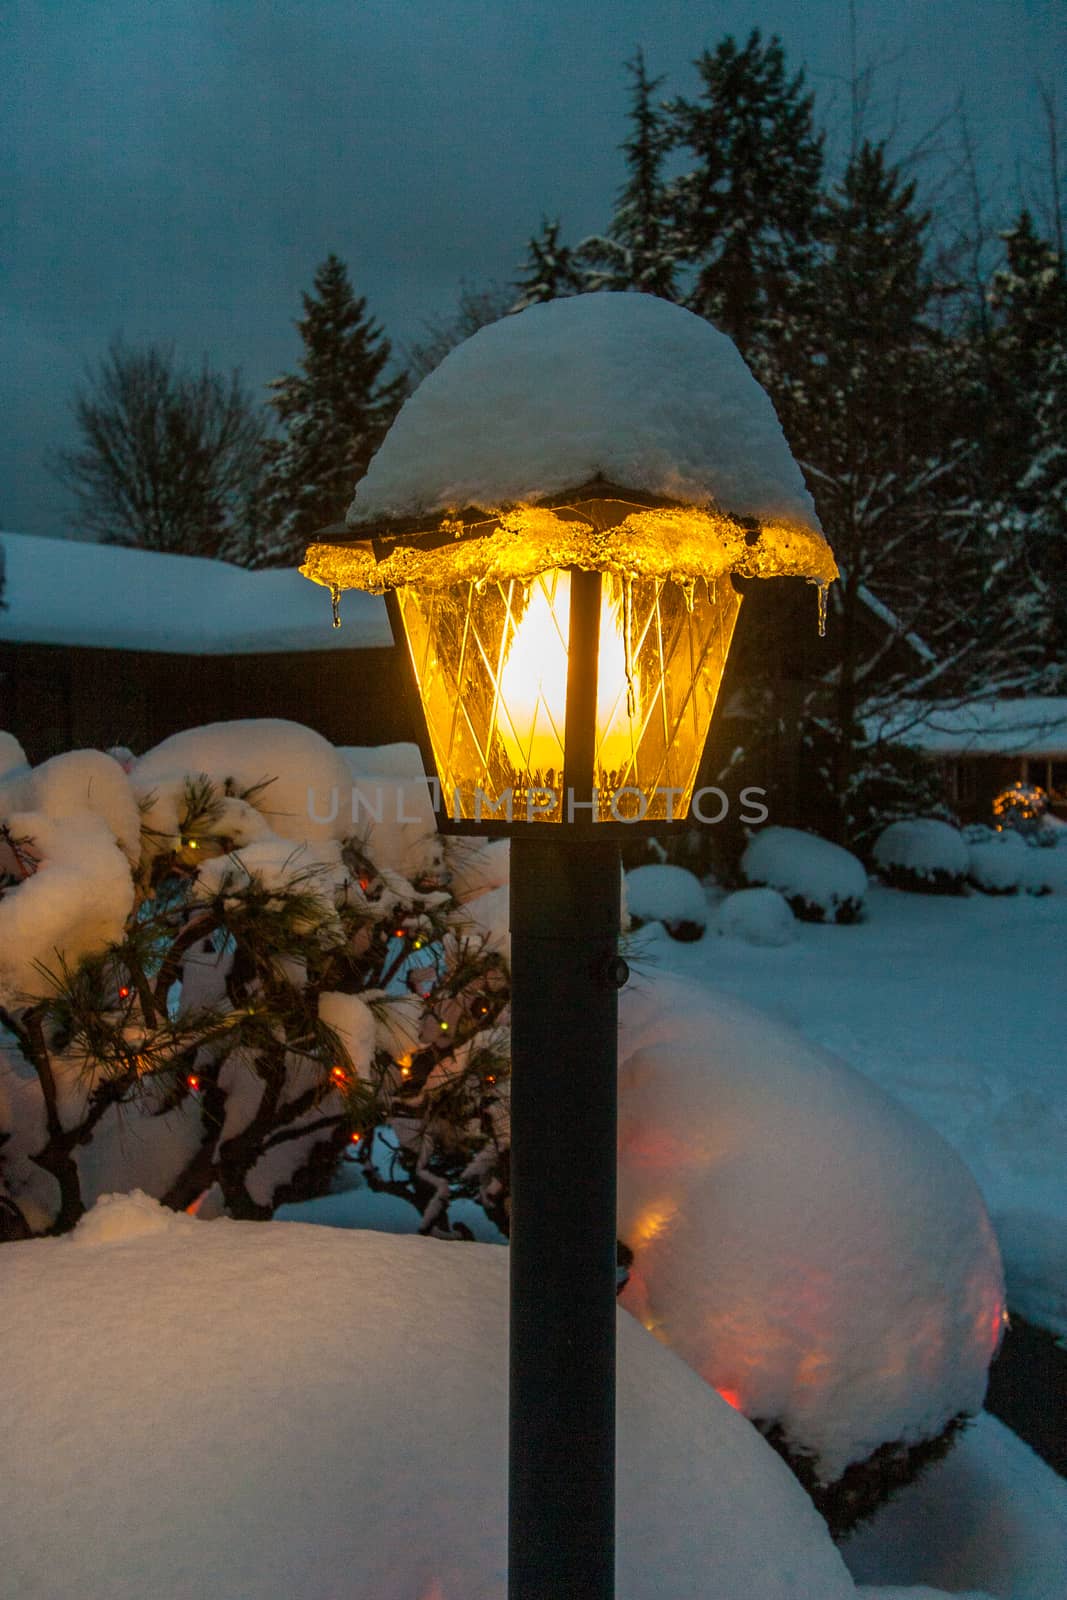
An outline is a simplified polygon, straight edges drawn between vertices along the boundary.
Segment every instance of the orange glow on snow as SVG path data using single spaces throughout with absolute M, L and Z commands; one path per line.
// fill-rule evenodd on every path
M 738 1411 L 742 1411 L 742 1404 L 740 1395 L 737 1390 L 729 1388 L 720 1388 L 716 1390 L 720 1396 L 729 1406 Z

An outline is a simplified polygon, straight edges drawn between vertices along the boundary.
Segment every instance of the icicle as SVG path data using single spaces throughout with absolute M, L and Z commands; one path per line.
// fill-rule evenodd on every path
M 692 614 L 694 608 L 695 598 L 695 581 L 691 576 L 682 580 L 681 586 L 686 607 L 688 613 Z
M 820 637 L 825 637 L 827 613 L 828 583 L 823 580 L 817 583 L 818 595 L 818 632 Z
M 626 575 L 623 579 L 624 654 L 624 668 L 627 687 L 627 717 L 632 720 L 636 714 L 636 695 L 634 679 L 632 647 L 633 579 L 631 575 Z
M 330 591 L 332 611 L 332 625 L 334 629 L 339 629 L 341 625 L 341 619 L 339 610 L 340 590 L 336 585 L 332 585 Z

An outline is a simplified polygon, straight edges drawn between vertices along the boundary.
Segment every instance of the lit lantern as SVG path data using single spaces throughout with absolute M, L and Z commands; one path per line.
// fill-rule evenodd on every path
M 356 496 L 345 538 L 311 545 L 302 571 L 335 593 L 354 587 L 386 594 L 397 636 L 403 636 L 422 711 L 424 754 L 436 779 L 439 821 L 448 832 L 511 832 L 533 824 L 661 826 L 687 817 L 741 602 L 734 577 L 800 576 L 820 586 L 820 601 L 837 570 L 770 406 L 729 341 L 692 314 L 648 296 L 580 296 L 580 310 L 602 301 L 625 356 L 628 322 L 696 340 L 698 361 L 706 344 L 725 371 L 727 397 L 686 406 L 685 372 L 667 338 L 658 354 L 659 375 L 686 427 L 720 429 L 702 473 L 691 471 L 691 497 L 667 492 L 682 478 L 657 439 L 643 461 L 627 439 L 600 447 L 599 471 L 558 484 L 567 471 L 552 462 L 548 493 L 530 494 L 534 467 L 527 461 L 491 495 L 478 480 L 493 472 L 492 401 L 502 374 L 521 370 L 527 322 L 573 320 L 574 301 L 554 302 L 481 331 L 429 377 L 401 413 Z M 453 452 L 421 493 L 407 495 L 415 514 L 399 511 L 405 497 L 389 491 L 407 466 L 423 468 L 425 444 L 444 433 Z M 739 472 L 737 457 L 758 449 L 779 458 Z M 618 397 L 606 386 L 595 415 L 610 425 Z M 438 429 L 439 413 L 459 403 L 465 426 Z M 512 383 L 513 402 L 536 412 L 537 402 Z M 573 393 L 572 371 L 556 371 L 562 398 Z M 650 411 L 648 371 L 634 374 Z M 463 353 L 458 383 L 448 384 L 449 367 Z M 572 367 L 583 360 L 580 343 L 570 349 Z M 717 458 L 731 462 L 729 472 L 715 474 Z M 475 503 L 456 505 L 465 488 Z
M 353 586 L 386 595 L 397 641 L 403 640 L 422 714 L 421 740 L 444 832 L 510 833 L 511 998 L 509 1600 L 581 1593 L 585 1600 L 609 1600 L 614 1592 L 615 1157 L 618 993 L 628 971 L 619 954 L 621 833 L 667 826 L 687 818 L 741 600 L 734 577 L 799 576 L 819 586 L 820 614 L 836 567 L 771 405 L 730 341 L 697 316 L 652 296 L 604 294 L 554 301 L 487 327 L 450 353 L 404 406 L 357 490 L 347 525 L 309 548 L 303 572 L 338 597 Z

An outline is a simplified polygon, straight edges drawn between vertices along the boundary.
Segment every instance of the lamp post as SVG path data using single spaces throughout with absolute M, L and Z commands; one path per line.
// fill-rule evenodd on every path
M 509 1598 L 518 1600 L 609 1600 L 614 1593 L 614 1431 L 616 1078 L 618 994 L 627 972 L 619 953 L 621 836 L 685 823 L 741 600 L 733 576 L 800 575 L 824 587 L 837 572 L 768 400 L 726 338 L 681 308 L 642 295 L 594 295 L 542 305 L 485 329 L 450 354 L 405 405 L 358 490 L 348 521 L 354 539 L 312 544 L 302 571 L 334 593 L 353 586 L 385 594 L 422 714 L 421 741 L 443 831 L 511 836 L 512 994 Z

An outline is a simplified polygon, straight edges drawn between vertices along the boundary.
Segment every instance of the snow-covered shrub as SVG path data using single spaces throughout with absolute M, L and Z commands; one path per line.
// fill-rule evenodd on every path
M 970 857 L 967 843 L 960 831 L 947 823 L 933 818 L 912 818 L 893 823 L 880 834 L 873 848 L 873 860 L 882 879 L 892 887 L 919 892 L 957 894 L 964 894 L 970 866 Z
M 841 1529 L 866 1512 L 983 1401 L 987 1368 L 1001 1336 L 1004 1300 L 997 1246 L 976 1186 L 960 1160 L 939 1136 L 861 1075 L 789 1028 L 731 998 L 673 978 L 624 990 L 620 1046 L 619 1231 L 635 1257 L 621 1302 L 778 1444 L 805 1480 L 834 1528 Z
M 506 962 L 453 897 L 424 782 L 403 774 L 390 786 L 382 773 L 354 779 L 348 762 L 316 733 L 295 723 L 269 720 L 212 725 L 177 734 L 129 766 L 101 752 L 74 752 L 29 769 L 7 742 L 0 791 L 0 1190 L 7 1196 L 0 1225 L 7 1234 L 68 1229 L 99 1192 L 139 1186 L 172 1205 L 263 1218 L 282 1201 L 325 1182 L 341 1151 L 386 1119 L 403 1132 L 391 1182 L 406 1188 L 430 1227 L 447 1230 L 447 1202 L 454 1189 L 490 1200 L 501 1187 L 493 1168 L 507 1137 L 507 1041 L 498 1024 L 507 1000 Z M 371 797 L 371 824 L 354 797 Z
M 796 829 L 774 826 L 761 828 L 750 840 L 740 863 L 743 876 L 750 885 L 771 887 L 783 895 L 797 917 L 805 921 L 851 923 L 862 916 L 867 888 L 867 875 L 860 861 L 841 846 Z
M 1013 828 L 1000 831 L 982 828 L 980 833 L 975 829 L 968 830 L 969 880 L 975 887 L 988 894 L 1015 894 L 1023 887 L 1027 887 L 1029 858 L 1037 853 L 1028 847 L 1021 834 Z
M 787 944 L 796 938 L 796 923 L 788 902 L 778 891 L 768 888 L 755 888 L 737 891 L 726 897 L 719 905 L 717 923 L 719 932 L 757 946 L 777 947 Z
M 627 911 L 635 927 L 650 921 L 660 921 L 672 937 L 682 941 L 694 941 L 702 936 L 707 925 L 708 911 L 706 895 L 698 878 L 684 868 L 668 864 L 650 864 L 632 868 L 625 876 L 625 899 Z
M 858 748 L 855 753 L 855 766 L 849 777 L 843 807 L 848 837 L 856 850 L 865 856 L 874 840 L 890 823 L 918 815 L 936 817 L 955 824 L 956 816 L 944 800 L 943 782 L 939 768 L 917 750 L 889 742 Z M 834 765 L 824 757 L 824 772 L 827 778 Z M 831 807 L 836 797 L 827 792 L 823 803 Z
M 0 1507 L 3 1593 L 87 1600 L 140 1600 L 190 1595 L 272 1600 L 350 1595 L 372 1600 L 501 1600 L 506 1588 L 507 1253 L 502 1249 L 293 1224 L 207 1224 L 125 1197 L 92 1211 L 63 1245 L 38 1240 L 13 1248 L 4 1259 L 5 1360 L 0 1366 L 0 1413 L 19 1446 L 19 1470 L 7 1474 Z M 623 1600 L 855 1600 L 853 1581 L 807 1498 L 759 1436 L 680 1362 L 620 1312 L 618 1335 L 618 1572 Z M 160 1442 L 166 1443 L 166 1479 L 188 1492 L 162 1492 Z M 164 1378 L 148 1351 L 174 1353 Z M 136 1360 L 117 1357 L 131 1347 L 131 1307 L 136 1314 Z M 41 1418 L 63 1418 L 62 1427 L 41 1427 Z
M 1062 894 L 1067 893 L 1067 849 L 1034 847 L 1026 852 L 1023 886 L 1030 894 L 1041 895 L 1051 893 Z

